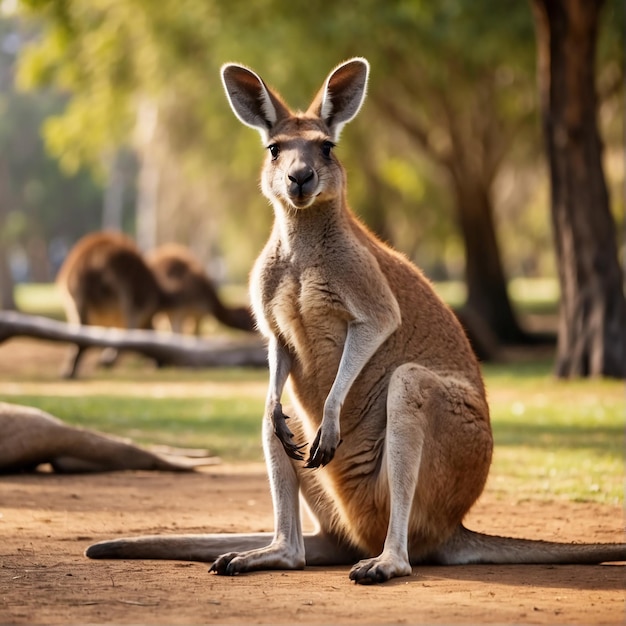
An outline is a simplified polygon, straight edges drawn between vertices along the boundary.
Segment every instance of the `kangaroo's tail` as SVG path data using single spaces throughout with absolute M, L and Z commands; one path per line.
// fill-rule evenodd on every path
M 183 535 L 152 535 L 103 541 L 89 546 L 85 552 L 86 556 L 93 559 L 156 559 L 213 562 L 221 555 L 231 552 L 239 552 L 268 547 L 273 537 L 273 533 L 258 533 Z M 337 538 L 320 533 L 304 533 L 304 540 L 307 565 L 343 565 L 353 563 L 364 556 L 359 550 Z
M 86 556 L 93 559 L 157 559 L 212 562 L 225 552 L 247 550 L 260 548 L 269 544 L 273 535 L 269 533 L 253 533 L 251 534 L 218 534 L 188 535 L 151 535 L 129 538 L 124 538 L 99 542 L 88 547 L 85 552 Z
M 475 532 L 460 526 L 452 537 L 427 559 L 442 564 L 456 565 L 461 564 L 597 564 L 607 562 L 626 562 L 626 543 L 602 544 L 564 543 L 493 536 Z

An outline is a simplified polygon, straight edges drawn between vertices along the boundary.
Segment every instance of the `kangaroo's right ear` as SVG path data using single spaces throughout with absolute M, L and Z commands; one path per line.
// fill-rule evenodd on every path
M 245 124 L 256 129 L 260 132 L 264 143 L 268 143 L 271 130 L 278 120 L 288 116 L 289 112 L 278 96 L 271 91 L 257 74 L 245 67 L 234 64 L 225 64 L 221 70 L 222 81 L 230 104 L 237 118 Z

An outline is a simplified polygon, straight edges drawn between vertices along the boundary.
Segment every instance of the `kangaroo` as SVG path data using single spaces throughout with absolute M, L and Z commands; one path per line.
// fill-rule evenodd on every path
M 455 316 L 439 298 L 421 272 L 403 256 L 375 238 L 348 208 L 346 197 L 346 175 L 333 150 L 343 127 L 357 115 L 365 96 L 369 67 L 367 60 L 355 57 L 333 69 L 307 111 L 296 113 L 249 68 L 229 63 L 222 68 L 222 80 L 232 109 L 239 120 L 259 131 L 268 154 L 261 175 L 261 191 L 272 203 L 275 215 L 273 230 L 251 273 L 251 295 L 258 326 L 268 340 L 269 384 L 263 422 L 263 443 L 275 515 L 275 533 L 243 535 L 150 536 L 106 541 L 90 546 L 85 553 L 92 558 L 159 558 L 213 561 L 211 571 L 225 576 L 262 569 L 295 569 L 310 565 L 354 564 L 348 578 L 360 584 L 377 583 L 412 573 L 412 566 L 426 561 L 443 564 L 494 563 L 596 563 L 626 560 L 626 544 L 576 545 L 488 536 L 463 527 L 463 518 L 483 490 L 492 458 L 492 437 L 488 406 L 479 365 Z M 300 522 L 299 493 L 319 523 L 316 533 L 304 534 Z M 288 427 L 281 402 L 287 382 L 293 405 Z
M 171 307 L 165 311 L 174 332 L 183 332 L 186 320 L 192 319 L 194 335 L 200 335 L 202 318 L 207 315 L 212 315 L 221 323 L 232 328 L 251 332 L 255 330 L 254 318 L 249 307 L 228 307 L 220 300 L 215 286 L 198 260 L 187 248 L 181 245 L 170 243 L 159 247 L 147 256 L 146 260 L 162 291 L 170 295 Z
M 109 231 L 89 233 L 76 243 L 66 258 L 57 275 L 57 283 L 61 290 L 68 323 L 135 329 L 151 329 L 153 315 L 166 305 L 166 298 L 141 253 L 132 239 L 121 233 Z M 85 347 L 79 345 L 72 349 L 63 371 L 64 378 L 75 378 Z M 103 352 L 102 364 L 112 365 L 117 355 L 115 349 Z
M 126 440 L 87 429 L 70 426 L 48 413 L 32 407 L 0 402 L 0 473 L 9 473 L 33 471 L 41 464 L 49 463 L 57 473 L 94 472 L 136 470 L 190 471 L 201 465 L 215 464 L 219 459 L 209 457 L 192 459 L 180 454 L 156 453 L 137 446 Z

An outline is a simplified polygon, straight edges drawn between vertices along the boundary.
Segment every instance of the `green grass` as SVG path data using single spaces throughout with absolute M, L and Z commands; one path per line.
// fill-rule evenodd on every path
M 46 316 L 61 320 L 65 319 L 60 291 L 54 283 L 29 283 L 15 285 L 14 295 L 17 307 L 21 311 L 27 313 Z
M 207 370 L 145 367 L 145 361 L 126 358 L 122 365 L 111 370 L 99 370 L 86 378 L 59 384 L 55 381 L 36 379 L 26 394 L 8 392 L 0 382 L 0 399 L 21 404 L 35 406 L 51 413 L 69 423 L 130 438 L 139 443 L 201 448 L 209 449 L 211 453 L 232 461 L 262 461 L 261 438 L 261 420 L 264 404 L 267 373 L 266 369 L 244 368 L 228 368 Z M 5 385 L 11 389 L 16 384 L 29 382 L 12 379 Z M 37 389 L 41 393 L 32 393 L 32 388 Z
M 556 312 L 560 295 L 558 281 L 554 278 L 513 278 L 508 285 L 508 293 L 514 307 L 522 314 L 552 314 Z M 439 296 L 447 303 L 454 308 L 460 308 L 464 303 L 466 296 L 466 286 L 464 281 L 447 281 L 434 283 L 434 287 Z
M 545 278 L 531 279 L 517 278 L 510 281 L 509 286 L 509 293 L 514 305 L 523 312 L 544 313 L 550 313 L 555 311 L 559 296 L 557 279 Z M 55 284 L 42 284 L 31 283 L 17 285 L 15 289 L 16 302 L 20 310 L 27 313 L 50 316 L 59 319 L 64 319 L 64 314 L 60 294 Z M 465 284 L 461 281 L 446 281 L 433 284 L 436 291 L 448 304 L 454 307 L 460 307 L 464 302 L 466 291 Z M 247 301 L 247 288 L 243 285 L 225 285 L 220 292 L 225 301 L 232 304 L 237 304 Z
M 624 501 L 624 459 L 626 400 L 623 382 L 606 380 L 559 381 L 550 376 L 550 362 L 533 362 L 504 367 L 493 365 L 484 367 L 488 388 L 494 436 L 496 442 L 490 487 L 506 497 L 549 497 L 561 496 L 576 500 L 588 500 L 617 503 Z
M 621 504 L 624 494 L 624 448 L 625 396 L 623 382 L 607 380 L 557 381 L 550 374 L 551 365 L 547 360 L 511 365 L 489 365 L 484 368 L 490 403 L 495 443 L 494 460 L 488 488 L 503 499 L 556 498 Z M 13 386 L 0 384 L 0 394 L 4 400 L 40 407 L 71 423 L 130 437 L 140 442 L 206 448 L 226 461 L 261 461 L 260 433 L 267 371 L 246 369 L 198 371 L 138 369 L 134 371 L 120 369 L 92 376 L 89 380 L 59 386 L 49 382 L 35 384 L 39 392 L 18 393 Z M 98 385 L 108 383 L 107 393 L 97 392 Z
M 514 306 L 523 313 L 545 314 L 556 313 L 560 296 L 560 292 L 558 282 L 556 278 L 536 278 L 532 279 L 520 278 L 515 278 L 509 282 L 508 289 L 510 297 Z
M 484 369 L 490 404 L 495 443 L 494 461 L 488 488 L 503 498 L 564 498 L 616 503 L 624 501 L 624 430 L 626 419 L 626 396 L 623 382 L 603 380 L 557 381 L 551 375 L 552 362 L 545 360 L 502 365 L 485 365 Z M 41 407 L 69 422 L 133 438 L 140 442 L 205 448 L 229 461 L 257 461 L 262 459 L 260 436 L 266 372 L 246 369 L 201 371 L 148 369 L 140 363 L 98 374 L 85 382 L 83 395 L 80 381 L 70 386 L 71 393 L 50 392 L 49 384 L 35 385 L 36 392 L 25 395 L 0 382 L 0 397 L 6 400 Z M 528 310 L 554 312 L 558 291 L 554 281 L 518 281 L 511 282 L 511 296 Z M 24 310 L 35 313 L 53 312 L 60 303 L 51 285 L 18 286 L 17 301 Z M 459 282 L 435 285 L 441 295 L 451 303 L 462 300 L 463 290 Z M 203 382 L 214 389 L 227 388 L 229 393 L 214 394 L 204 391 Z M 97 381 L 113 383 L 106 394 L 97 391 Z M 172 386 L 189 385 L 188 393 L 171 393 Z
M 143 398 L 93 395 L 88 397 L 38 396 L 23 395 L 11 398 L 12 402 L 36 406 L 53 414 L 69 423 L 131 438 L 138 443 L 170 445 L 183 447 L 204 448 L 228 461 L 262 461 L 260 431 L 263 402 L 253 397 L 221 398 L 214 399 L 200 398 Z

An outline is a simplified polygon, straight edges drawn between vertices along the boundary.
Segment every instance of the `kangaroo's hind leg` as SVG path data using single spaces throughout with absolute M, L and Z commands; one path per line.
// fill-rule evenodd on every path
M 270 420 L 266 418 L 264 422 L 264 440 L 274 508 L 275 528 L 273 536 L 267 545 L 242 552 L 232 552 L 221 555 L 213 564 L 210 570 L 218 574 L 232 575 L 255 570 L 278 569 L 300 569 L 307 565 L 342 565 L 353 563 L 359 553 L 340 538 L 324 528 L 324 523 L 315 533 L 304 535 L 302 531 L 299 497 L 300 479 L 297 471 L 307 471 L 297 467 L 298 462 L 288 457 L 279 438 L 275 435 Z
M 360 584 L 383 582 L 394 577 L 409 575 L 416 556 L 427 553 L 449 537 L 459 525 L 463 516 L 481 492 L 488 470 L 491 452 L 491 437 L 486 409 L 475 390 L 466 382 L 440 376 L 416 364 L 406 364 L 395 370 L 390 382 L 387 401 L 387 420 L 382 467 L 375 487 L 390 511 L 382 553 L 378 556 L 360 561 L 351 569 L 350 578 Z
M 67 295 L 65 302 L 67 323 L 76 326 L 86 325 L 88 322 L 88 308 L 85 302 L 77 298 L 76 302 L 71 296 Z M 79 365 L 83 357 L 86 350 L 85 346 L 78 344 L 69 348 L 61 372 L 61 376 L 66 379 L 73 379 L 77 377 Z
M 211 570 L 219 574 L 232 575 L 248 571 L 267 569 L 296 569 L 303 568 L 305 564 L 305 551 L 299 510 L 298 479 L 292 463 L 286 454 L 279 439 L 275 436 L 270 419 L 266 415 L 263 421 L 264 450 L 267 464 L 273 503 L 275 522 L 274 536 L 270 544 L 264 547 L 243 552 L 235 552 L 224 554 L 214 562 Z

